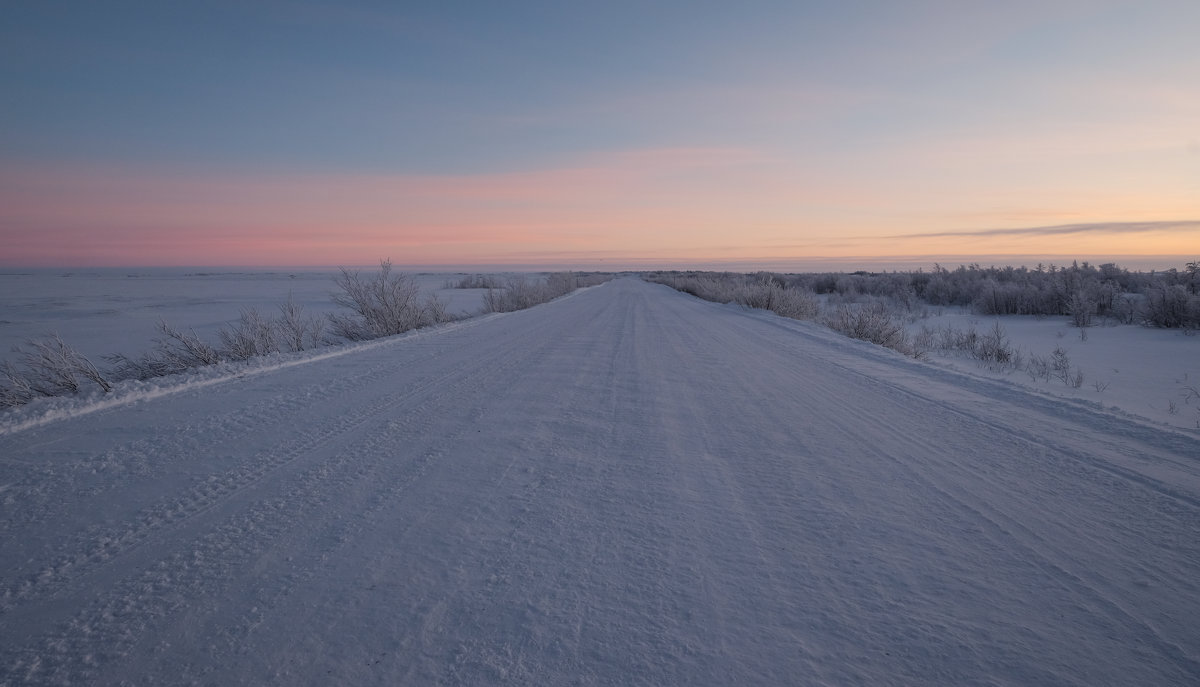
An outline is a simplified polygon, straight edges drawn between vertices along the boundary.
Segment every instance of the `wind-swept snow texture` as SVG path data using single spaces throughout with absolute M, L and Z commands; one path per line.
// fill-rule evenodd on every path
M 803 323 L 701 301 L 664 287 L 624 278 L 527 311 L 486 318 L 348 353 L 54 421 L 0 436 L 0 682 L 64 684 L 221 684 L 1196 685 L 1200 678 L 1200 441 L 1191 436 L 915 362 Z

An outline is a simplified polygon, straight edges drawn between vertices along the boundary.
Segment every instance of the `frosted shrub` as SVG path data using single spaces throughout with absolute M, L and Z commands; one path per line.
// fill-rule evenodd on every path
M 768 279 L 751 282 L 744 282 L 740 284 L 733 290 L 734 296 L 733 301 L 751 308 L 770 310 L 774 310 L 777 300 L 782 297 L 784 289 Z
M 1051 378 L 1053 372 L 1052 361 L 1047 357 L 1030 354 L 1026 363 L 1025 369 L 1032 381 L 1040 381 L 1048 382 Z
M 615 276 L 611 273 L 596 272 L 594 273 L 574 273 L 576 288 L 582 288 L 600 285 L 611 280 Z
M 339 313 L 328 313 L 327 318 L 330 331 L 336 337 L 350 341 L 366 341 L 377 337 L 372 331 L 361 318 L 352 315 Z
M 708 301 L 723 303 L 736 302 L 738 295 L 738 290 L 731 275 L 690 275 L 659 281 L 680 291 Z
M 423 321 L 429 324 L 436 324 L 446 322 L 454 319 L 448 312 L 444 303 L 434 294 L 430 294 L 425 300 L 422 305 L 422 315 Z
M 1051 369 L 1054 375 L 1060 378 L 1069 373 L 1071 364 L 1068 353 L 1060 346 L 1056 346 L 1051 355 L 1050 361 Z
M 525 309 L 537 304 L 551 300 L 547 296 L 548 290 L 544 285 L 536 283 L 522 276 L 510 278 L 503 288 L 491 289 L 484 295 L 484 312 L 510 312 Z
M 1029 305 L 1031 300 L 1030 295 L 1026 290 L 1018 285 L 1009 283 L 1003 284 L 997 283 L 993 280 L 986 280 L 979 289 L 979 294 L 972 303 L 973 311 L 981 315 L 1001 315 L 1020 314 L 1031 309 Z
M 814 319 L 819 312 L 819 304 L 814 294 L 803 288 L 790 288 L 770 277 L 759 276 L 756 280 L 743 283 L 740 288 L 732 289 L 732 301 L 749 307 L 768 310 L 782 316 L 801 320 Z
M 239 361 L 280 351 L 278 340 L 278 329 L 276 323 L 264 317 L 255 308 L 249 308 L 242 311 L 238 322 L 234 325 L 223 326 L 217 331 L 225 356 L 232 360 Z
M 1177 284 L 1169 286 L 1148 289 L 1142 302 L 1140 313 L 1143 322 L 1149 326 L 1167 328 L 1200 327 L 1200 297 L 1189 294 L 1183 285 Z
M 503 285 L 496 276 L 490 275 L 475 274 L 464 276 L 456 282 L 450 281 L 446 281 L 446 288 L 467 289 L 488 289 L 501 288 Z
M 288 300 L 279 306 L 280 315 L 277 321 L 278 334 L 283 346 L 287 347 L 293 353 L 320 346 L 322 342 L 324 333 L 324 320 L 314 315 L 306 315 L 302 306 L 296 303 L 290 293 Z
M 910 352 L 905 331 L 901 320 L 894 316 L 882 303 L 871 303 L 860 307 L 842 305 L 825 315 L 824 324 L 832 329 L 849 337 L 866 341 L 906 353 Z
M 788 285 L 780 276 L 762 272 L 754 276 L 726 273 L 664 277 L 660 276 L 647 276 L 648 280 L 667 285 L 678 290 L 712 302 L 725 303 L 735 303 L 753 308 L 769 310 L 784 317 L 803 320 L 816 319 L 820 312 L 820 304 L 813 292 L 804 285 Z
M 965 330 L 961 330 L 948 326 L 938 330 L 936 347 L 942 351 L 953 351 L 962 353 L 973 354 L 978 344 L 979 334 L 973 326 Z
M 0 408 L 9 408 L 21 406 L 33 400 L 35 395 L 25 374 L 9 361 L 5 361 L 0 368 Z
M 944 352 L 955 352 L 971 357 L 990 370 L 998 372 L 1007 372 L 1021 367 L 1021 355 L 1013 346 L 999 323 L 995 322 L 990 330 L 981 335 L 973 326 L 964 330 L 948 327 L 933 331 L 923 327 L 920 337 L 928 339 L 931 347 Z
M 771 310 L 782 316 L 794 319 L 807 320 L 815 319 L 819 313 L 821 307 L 814 294 L 806 290 L 795 288 L 780 289 L 775 295 L 775 302 Z
M 575 276 L 569 272 L 558 272 L 547 275 L 545 282 L 546 294 L 551 299 L 559 297 L 575 290 L 577 286 Z
M 1097 307 L 1095 302 L 1087 295 L 1081 292 L 1077 292 L 1071 296 L 1067 306 L 1069 313 L 1071 324 L 1077 327 L 1090 327 Z
M 112 390 L 111 384 L 90 360 L 65 343 L 56 333 L 42 339 L 26 341 L 24 345 L 13 349 L 19 354 L 20 368 L 7 361 L 0 369 L 0 407 L 13 407 L 22 405 L 38 397 L 52 397 L 78 393 L 89 381 L 107 392 Z
M 988 333 L 978 338 L 972 352 L 975 358 L 988 368 L 994 371 L 1006 371 L 1019 366 L 1020 359 L 1018 354 L 1012 347 L 1004 331 L 997 321 Z
M 1084 382 L 1084 375 L 1082 371 L 1077 368 L 1072 370 L 1070 359 L 1068 353 L 1060 346 L 1056 346 L 1055 350 L 1051 353 L 1050 362 L 1051 372 L 1052 376 L 1060 380 L 1067 386 L 1071 388 L 1080 388 Z
M 937 331 L 925 325 L 922 325 L 919 332 L 913 337 L 910 344 L 915 352 L 919 353 L 921 358 L 936 347 L 937 337 Z
M 560 272 L 548 274 L 544 281 L 532 280 L 522 276 L 511 277 L 502 288 L 491 288 L 484 296 L 484 312 L 510 312 L 525 309 L 552 300 L 575 290 L 579 285 L 579 281 L 573 272 Z M 594 283 L 600 283 L 593 280 L 588 280 Z
M 343 268 L 334 281 L 341 290 L 332 295 L 333 302 L 350 310 L 351 314 L 329 314 L 329 323 L 334 334 L 350 341 L 359 341 L 394 335 L 435 322 L 429 315 L 433 312 L 444 312 L 444 308 L 430 308 L 419 300 L 419 286 L 408 274 L 393 273 L 390 260 L 382 260 L 379 272 L 368 276 Z
M 1115 297 L 1113 301 L 1113 305 L 1112 314 L 1117 321 L 1122 324 L 1134 324 L 1137 318 L 1138 308 L 1137 298 L 1129 294 L 1122 294 Z
M 219 351 L 199 338 L 194 331 L 184 332 L 168 324 L 163 320 L 159 320 L 157 328 L 162 336 L 155 339 L 155 348 L 135 359 L 121 354 L 105 356 L 106 360 L 114 365 L 113 374 L 119 379 L 147 379 L 181 373 L 192 369 L 217 364 L 223 360 Z

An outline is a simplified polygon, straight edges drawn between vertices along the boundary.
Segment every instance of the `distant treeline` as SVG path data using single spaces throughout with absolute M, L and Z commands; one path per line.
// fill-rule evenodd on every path
M 1085 262 L 1062 267 L 1051 264 L 1032 267 L 983 267 L 978 264 L 964 265 L 951 270 L 936 264 L 932 271 L 780 274 L 767 271 L 749 274 L 689 272 L 658 272 L 650 275 L 654 281 L 679 283 L 688 292 L 698 276 L 720 277 L 720 281 L 769 285 L 837 298 L 841 302 L 853 302 L 864 297 L 885 300 L 908 309 L 921 305 L 967 307 L 982 315 L 1068 316 L 1076 326 L 1090 326 L 1097 317 L 1124 323 L 1138 323 L 1154 327 L 1200 329 L 1200 261 L 1189 262 L 1183 270 L 1141 272 L 1128 270 L 1111 263 L 1094 266 Z

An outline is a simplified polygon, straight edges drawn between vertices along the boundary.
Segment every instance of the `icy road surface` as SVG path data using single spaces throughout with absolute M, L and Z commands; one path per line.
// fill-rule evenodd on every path
M 348 354 L 48 423 L 0 437 L 0 684 L 227 684 L 1084 685 L 1200 685 L 1200 440 L 915 362 L 805 324 L 701 301 L 660 286 L 625 278 L 527 311 L 477 320 Z

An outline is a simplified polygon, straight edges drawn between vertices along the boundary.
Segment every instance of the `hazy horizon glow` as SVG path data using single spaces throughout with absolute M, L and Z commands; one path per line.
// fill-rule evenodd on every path
M 396 264 L 638 268 L 642 266 L 843 264 L 852 269 L 939 262 L 1047 262 L 1069 258 L 1165 269 L 1200 257 L 1200 54 L 1190 28 L 1200 24 L 1200 4 L 1078 1 L 968 8 L 939 2 L 866 3 L 857 9 L 754 1 L 735 10 L 718 5 L 621 3 L 592 9 L 531 1 L 493 7 L 400 9 L 377 3 L 282 2 L 263 6 L 218 2 L 187 8 L 132 1 L 113 9 L 70 2 L 21 7 L 0 31 L 1 83 L 9 97 L 0 114 L 0 266 L 363 265 L 389 256 Z

